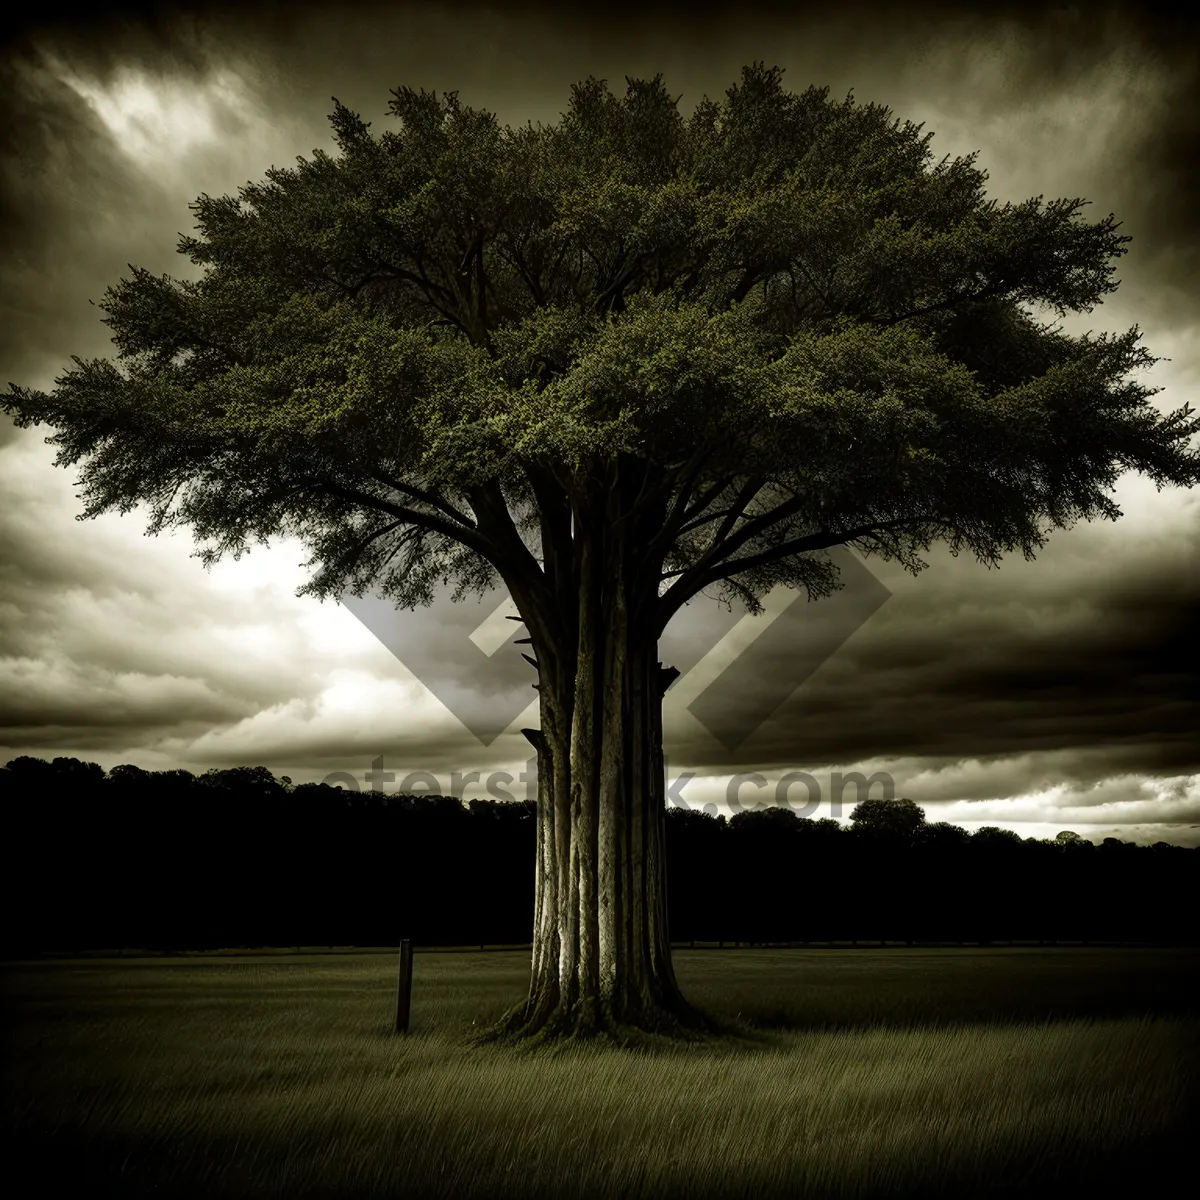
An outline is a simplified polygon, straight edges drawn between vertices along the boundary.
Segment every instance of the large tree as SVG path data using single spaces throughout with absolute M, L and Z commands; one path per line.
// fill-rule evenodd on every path
M 994 564 L 1007 552 L 1035 553 L 1053 527 L 1120 512 L 1108 493 L 1122 471 L 1140 470 L 1161 484 L 1192 485 L 1200 476 L 1189 409 L 1161 416 L 1129 373 L 1152 363 L 1136 328 L 1119 336 L 1069 336 L 1042 312 L 1087 311 L 1115 286 L 1112 263 L 1128 241 L 1111 218 L 1086 222 L 1079 199 L 997 205 L 971 156 L 934 162 L 927 134 L 878 105 L 831 101 L 827 89 L 787 92 L 779 70 L 753 66 L 719 103 L 704 98 L 685 119 L 660 79 L 630 80 L 622 99 L 594 78 L 576 86 L 558 125 L 509 128 L 457 98 L 403 88 L 391 93 L 397 127 L 379 136 L 338 102 L 331 118 L 337 146 L 219 199 L 204 195 L 193 206 L 197 231 L 178 246 L 204 273 L 186 282 L 136 269 L 103 297 L 119 361 L 74 361 L 49 393 L 13 386 L 3 400 L 20 424 L 50 423 L 61 464 L 81 464 L 86 516 L 147 504 L 153 530 L 190 525 L 210 561 L 277 535 L 299 536 L 311 550 L 309 593 L 325 597 L 375 586 L 404 606 L 428 602 L 439 580 L 469 591 L 502 579 L 526 624 L 539 687 L 539 821 L 532 988 L 509 1026 L 523 1033 L 678 1027 L 692 1017 L 673 976 L 665 913 L 661 699 L 672 672 L 657 661 L 657 640 L 675 611 L 705 588 L 755 609 L 766 590 L 787 583 L 820 597 L 838 586 L 827 548 L 849 544 L 917 569 L 935 540 Z

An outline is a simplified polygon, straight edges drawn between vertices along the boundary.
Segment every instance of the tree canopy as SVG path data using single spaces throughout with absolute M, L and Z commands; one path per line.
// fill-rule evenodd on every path
M 1071 338 L 1034 311 L 1088 311 L 1115 287 L 1113 263 L 1129 241 L 1112 218 L 1082 221 L 1083 199 L 990 202 L 973 155 L 934 162 L 929 134 L 880 105 L 830 101 L 827 89 L 786 92 L 779 69 L 753 66 L 719 103 L 704 98 L 686 119 L 660 79 L 630 81 L 621 99 L 596 78 L 577 85 L 558 125 L 510 128 L 451 94 L 396 89 L 389 109 L 399 126 L 380 135 L 338 102 L 331 117 L 336 144 L 226 196 L 195 201 L 196 232 L 178 246 L 205 274 L 186 282 L 136 269 L 102 298 L 120 362 L 76 360 L 50 393 L 12 386 L 3 402 L 19 423 L 50 422 L 61 463 L 81 463 L 86 515 L 148 504 L 152 529 L 190 524 L 210 560 L 283 533 L 301 537 L 312 551 L 310 591 L 321 596 L 375 586 L 404 605 L 428 601 L 439 579 L 470 590 L 501 575 L 532 595 L 552 593 L 575 503 L 589 478 L 613 483 L 622 461 L 639 463 L 630 510 L 660 502 L 643 556 L 659 582 L 656 628 L 698 590 L 715 587 L 749 605 L 779 581 L 828 592 L 836 575 L 814 550 L 843 542 L 895 556 L 913 568 L 937 537 L 993 563 L 1010 550 L 1033 554 L 1053 526 L 1118 512 L 1108 492 L 1122 470 L 1140 469 L 1161 485 L 1197 479 L 1189 409 L 1162 418 L 1129 372 L 1152 363 L 1138 332 Z
M 911 799 L 901 798 L 890 800 L 869 798 L 858 803 L 849 816 L 854 830 L 873 836 L 894 839 L 912 839 L 925 823 L 925 811 Z

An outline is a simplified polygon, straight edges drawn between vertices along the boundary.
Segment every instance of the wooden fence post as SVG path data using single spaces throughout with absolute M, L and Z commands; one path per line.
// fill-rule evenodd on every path
M 400 942 L 395 1024 L 396 1033 L 406 1033 L 409 1028 L 412 980 L 412 947 L 410 939 L 404 939 Z

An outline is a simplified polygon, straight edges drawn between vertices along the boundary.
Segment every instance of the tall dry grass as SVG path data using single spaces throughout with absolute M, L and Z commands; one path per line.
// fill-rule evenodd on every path
M 1146 1179 L 1188 1121 L 1200 1039 L 1187 996 L 1172 989 L 1196 964 L 1167 952 L 1020 954 L 762 952 L 679 956 L 689 993 L 747 1024 L 744 1038 L 647 1054 L 583 1048 L 547 1055 L 468 1045 L 468 1035 L 520 997 L 526 964 L 517 954 L 417 955 L 412 1035 L 388 1033 L 393 962 L 385 957 L 204 959 L 8 967 L 8 1127 L 43 1188 L 89 1184 L 108 1194 L 148 1195 L 645 1197 L 967 1195 L 1009 1188 L 1026 1191 Z M 1093 1011 L 1072 1015 L 1071 1000 L 1087 999 Z M 1113 989 L 1123 955 L 1125 993 Z M 878 1021 L 880 995 L 891 1005 Z

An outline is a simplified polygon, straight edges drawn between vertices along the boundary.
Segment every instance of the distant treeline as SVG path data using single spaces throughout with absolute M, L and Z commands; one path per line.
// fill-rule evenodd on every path
M 292 785 L 261 767 L 192 773 L 119 766 L 106 773 L 93 763 L 21 757 L 0 770 L 5 851 L 5 954 L 105 948 L 173 949 L 276 945 L 385 945 L 407 936 L 419 945 L 525 944 L 531 939 L 535 804 L 354 792 L 321 784 Z M 912 801 L 871 801 L 858 805 L 847 828 L 834 821 L 801 819 L 786 809 L 763 809 L 726 819 L 674 808 L 667 811 L 669 923 L 674 941 L 769 943 L 835 941 L 990 942 L 1018 940 L 1193 942 L 1200 849 L 1106 841 L 1099 846 L 1066 832 L 1053 841 L 1024 839 L 1008 831 L 928 823 Z

